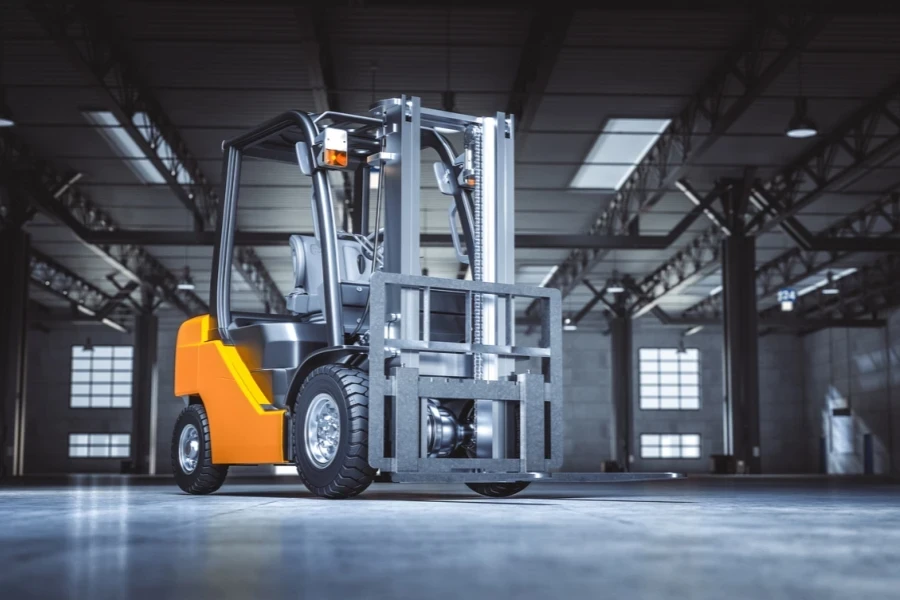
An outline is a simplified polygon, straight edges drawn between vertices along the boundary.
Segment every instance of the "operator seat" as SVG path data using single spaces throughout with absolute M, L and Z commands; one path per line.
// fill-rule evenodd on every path
M 294 277 L 294 289 L 286 298 L 287 309 L 297 316 L 314 318 L 322 313 L 322 308 L 324 303 L 322 295 L 323 277 L 322 252 L 318 240 L 312 236 L 291 235 L 289 239 Z M 371 271 L 371 262 L 363 253 L 360 242 L 354 239 L 338 239 L 338 262 L 340 282 L 345 284 L 368 285 Z

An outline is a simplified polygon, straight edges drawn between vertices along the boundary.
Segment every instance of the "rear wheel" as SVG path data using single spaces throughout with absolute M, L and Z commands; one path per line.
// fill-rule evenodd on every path
M 465 483 L 469 488 L 479 494 L 484 496 L 497 498 L 508 497 L 516 494 L 527 488 L 530 482 L 513 482 L 509 483 Z
M 212 463 L 209 423 L 205 408 L 200 404 L 193 404 L 184 408 L 177 418 L 172 441 L 171 458 L 173 471 L 177 485 L 184 491 L 191 494 L 209 494 L 219 489 L 224 482 L 228 471 L 228 465 L 216 465 Z
M 368 463 L 368 374 L 360 369 L 335 364 L 321 367 L 310 373 L 302 387 L 292 415 L 294 434 L 294 455 L 300 477 L 308 489 L 317 496 L 335 499 L 351 497 L 363 492 L 373 481 L 375 471 Z

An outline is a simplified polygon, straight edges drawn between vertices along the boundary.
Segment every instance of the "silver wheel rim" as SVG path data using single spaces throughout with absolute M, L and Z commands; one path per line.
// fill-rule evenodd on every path
M 331 464 L 336 456 L 341 434 L 340 417 L 337 404 L 333 397 L 327 393 L 320 393 L 314 397 L 307 411 L 305 421 L 305 448 L 307 456 L 314 466 L 321 469 Z
M 188 424 L 183 429 L 180 436 L 179 445 L 179 461 L 181 469 L 187 474 L 191 474 L 196 469 L 199 457 L 200 440 L 197 428 L 193 424 Z

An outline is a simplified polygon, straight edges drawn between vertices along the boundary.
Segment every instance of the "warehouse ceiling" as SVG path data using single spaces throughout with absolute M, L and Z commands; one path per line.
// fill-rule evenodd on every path
M 484 116 L 508 109 L 528 48 L 530 35 L 543 13 L 491 2 L 469 3 L 450 9 L 390 2 L 337 2 L 318 10 L 313 29 L 291 2 L 110 1 L 104 9 L 121 42 L 126 61 L 177 129 L 202 172 L 215 187 L 221 182 L 221 142 L 286 109 L 316 110 L 318 64 L 310 63 L 311 33 L 329 58 L 328 98 L 344 112 L 365 112 L 373 100 L 403 94 L 421 96 L 424 105 L 441 108 L 443 92 L 453 91 L 456 111 Z M 516 217 L 517 233 L 583 234 L 610 202 L 612 191 L 571 190 L 570 184 L 608 119 L 674 119 L 745 36 L 755 16 L 741 11 L 575 10 L 563 29 L 562 46 L 536 52 L 550 65 L 543 86 L 530 86 L 522 99 L 534 117 L 517 134 Z M 832 15 L 808 43 L 685 174 L 699 195 L 709 193 L 721 177 L 742 177 L 749 166 L 761 181 L 769 180 L 900 77 L 900 15 L 847 13 Z M 81 173 L 78 190 L 128 230 L 191 229 L 191 215 L 166 184 L 144 184 L 84 117 L 83 110 L 109 110 L 109 98 L 74 63 L 27 7 L 4 9 L 2 83 L 16 121 L 15 134 L 60 173 Z M 309 185 L 295 168 L 283 164 L 245 163 L 239 226 L 246 231 L 310 232 Z M 894 153 L 820 196 L 800 212 L 797 219 L 814 234 L 867 205 L 900 183 L 900 161 Z M 35 248 L 108 293 L 115 294 L 110 265 L 58 223 L 38 214 L 28 226 Z M 612 251 L 585 276 L 599 287 L 616 271 L 640 281 L 711 225 L 701 217 L 669 249 Z M 176 275 L 189 265 L 200 299 L 208 296 L 211 247 L 148 246 L 144 248 Z M 641 235 L 667 234 L 694 205 L 674 187 L 640 218 Z M 515 273 L 519 283 L 537 285 L 569 254 L 566 249 L 519 249 Z M 716 270 L 661 299 L 660 307 L 676 314 L 706 297 L 721 284 Z M 423 232 L 446 233 L 447 199 L 428 178 L 423 167 Z M 283 294 L 292 288 L 289 248 L 256 247 L 255 251 Z M 802 90 L 821 135 L 807 139 L 789 139 L 783 132 Z M 452 249 L 425 248 L 422 263 L 435 276 L 455 277 L 459 270 Z M 777 228 L 757 238 L 757 263 L 761 264 L 792 248 L 795 243 Z M 261 302 L 243 279 L 234 276 L 237 308 L 259 310 Z M 577 310 L 594 295 L 582 284 L 566 297 L 565 310 Z M 833 267 L 840 270 L 872 262 L 872 254 L 849 254 Z M 65 299 L 36 291 L 34 298 L 49 306 L 64 306 Z

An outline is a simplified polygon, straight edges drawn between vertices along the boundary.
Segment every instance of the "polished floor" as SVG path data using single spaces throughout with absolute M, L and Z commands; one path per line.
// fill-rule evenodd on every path
M 256 481 L 233 479 L 212 497 L 183 496 L 167 481 L 80 478 L 66 481 L 24 481 L 0 487 L 0 598 L 159 599 L 402 598 L 623 599 L 627 598 L 792 599 L 900 598 L 900 484 L 832 479 L 701 479 L 629 484 L 534 484 L 520 495 L 504 501 L 476 497 L 461 486 L 424 486 L 376 484 L 357 500 L 329 501 L 312 498 L 293 478 Z

